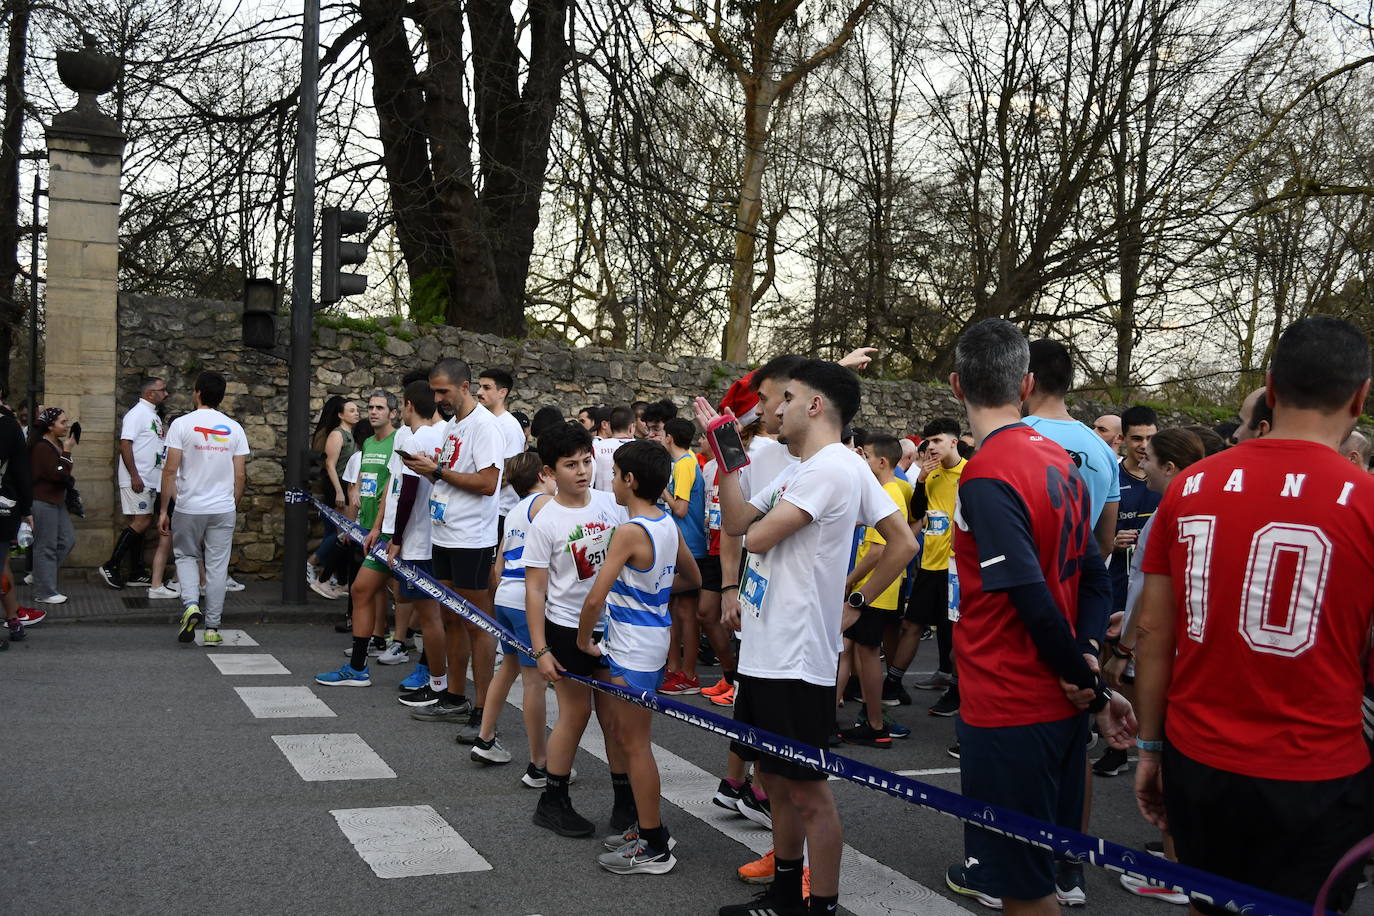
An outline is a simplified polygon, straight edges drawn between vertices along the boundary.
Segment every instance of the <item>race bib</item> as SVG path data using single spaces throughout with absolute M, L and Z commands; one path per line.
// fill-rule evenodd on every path
M 755 619 L 761 617 L 761 611 L 769 581 L 767 565 L 763 558 L 751 554 L 739 590 L 739 599 L 742 611 L 751 613 Z
M 360 489 L 360 498 L 375 498 L 378 494 L 378 475 L 374 472 L 366 472 L 361 474 L 359 483 Z
M 441 525 L 444 524 L 447 501 L 435 498 L 431 496 L 429 503 L 430 517 L 433 523 Z
M 718 503 L 714 503 L 708 507 L 707 518 L 707 523 L 710 530 L 717 531 L 721 529 L 721 511 Z
M 569 541 L 569 550 L 574 560 L 578 580 L 583 581 L 593 578 L 606 559 L 613 529 L 607 528 L 602 530 L 586 531 Z
M 960 619 L 960 583 L 954 558 L 951 554 L 948 565 L 948 604 L 947 613 L 949 621 L 956 622 Z
M 950 527 L 950 518 L 948 514 L 942 511 L 934 510 L 928 510 L 926 518 L 926 530 L 929 535 L 937 537 L 948 534 Z

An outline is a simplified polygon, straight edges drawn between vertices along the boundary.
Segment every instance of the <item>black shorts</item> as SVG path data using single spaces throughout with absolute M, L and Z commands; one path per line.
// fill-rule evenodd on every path
M 450 583 L 454 589 L 473 590 L 486 590 L 489 586 L 490 571 L 494 560 L 496 547 L 476 548 L 462 548 L 434 545 L 431 550 L 435 577 L 441 581 Z
M 701 590 L 719 593 L 722 589 L 722 569 L 719 555 L 707 555 L 709 556 L 695 558 L 701 575 Z
M 1314 902 L 1322 884 L 1343 855 L 1370 832 L 1372 769 L 1343 778 L 1310 782 L 1266 779 L 1226 772 L 1190 759 L 1166 740 L 1162 763 L 1166 812 L 1180 863 L 1310 904 Z M 1358 865 L 1337 878 L 1325 906 L 1343 912 L 1351 906 L 1362 869 Z M 1192 902 L 1202 914 L 1225 914 L 1226 909 L 1194 897 Z
M 545 618 L 545 635 L 546 643 L 560 666 L 568 672 L 585 677 L 593 677 L 598 669 L 609 667 L 604 657 L 588 655 L 577 648 L 577 630 L 557 624 Z
M 734 721 L 757 727 L 810 746 L 825 748 L 835 724 L 835 688 L 793 679 L 783 680 L 760 678 L 737 674 Z M 779 758 L 732 741 L 731 749 L 744 761 L 758 761 L 758 768 L 767 773 L 798 781 L 821 781 L 827 778 L 824 772 Z
M 1080 715 L 1057 721 L 1020 726 L 976 727 L 956 719 L 956 731 L 961 747 L 960 765 L 962 794 L 973 799 L 1020 812 L 1063 827 L 1080 830 L 1084 796 L 1087 742 L 1089 735 L 1088 715 Z M 1055 864 L 1053 852 L 968 824 L 964 830 L 965 856 L 979 860 L 980 888 L 993 895 L 1031 901 L 1055 893 Z
M 949 611 L 948 570 L 934 570 L 918 569 L 914 576 L 904 616 L 905 620 L 918 626 L 933 627 L 938 625 L 942 619 L 947 620 Z
M 899 622 L 900 618 L 897 611 L 881 609 L 864 606 L 860 611 L 859 619 L 843 632 L 843 636 L 862 646 L 875 647 L 881 645 L 888 625 Z

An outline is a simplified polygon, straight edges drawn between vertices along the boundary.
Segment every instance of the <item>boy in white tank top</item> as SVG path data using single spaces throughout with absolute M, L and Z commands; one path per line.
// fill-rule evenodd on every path
M 661 445 L 643 439 L 625 444 L 615 451 L 612 490 L 618 503 L 624 506 L 630 519 L 616 528 L 592 589 L 583 601 L 576 640 L 583 653 L 603 655 L 610 667 L 603 680 L 652 696 L 662 683 L 669 648 L 671 620 L 668 603 L 673 592 L 700 588 L 700 573 L 688 545 L 679 537 L 675 518 L 654 503 L 671 476 L 671 459 Z M 660 781 L 651 746 L 652 711 L 640 705 L 615 700 L 607 708 L 615 722 L 606 732 L 607 740 L 616 742 L 627 765 L 639 823 L 605 840 L 609 852 L 598 857 L 601 867 L 618 874 L 665 874 L 677 864 L 671 850 L 675 843 L 662 823 L 659 810 Z M 604 610 L 606 622 L 605 639 L 598 645 L 592 639 Z

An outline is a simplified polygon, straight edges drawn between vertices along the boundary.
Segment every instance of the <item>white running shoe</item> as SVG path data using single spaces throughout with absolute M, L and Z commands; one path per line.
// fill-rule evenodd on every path
M 225 585 L 226 592 L 239 592 L 245 590 L 246 586 L 231 577 L 227 577 Z
M 342 597 L 333 590 L 328 583 L 322 582 L 316 579 L 311 579 L 308 583 L 311 590 L 330 601 Z
M 398 641 L 392 641 L 388 646 L 386 650 L 377 657 L 377 663 L 385 665 L 394 665 L 406 663 L 409 659 L 409 653 L 406 647 Z
M 170 582 L 158 587 L 150 587 L 148 591 L 148 599 L 171 599 L 179 597 L 180 593 L 179 585 L 174 582 Z
M 38 602 L 57 605 L 64 603 L 68 600 L 67 596 L 60 594 L 56 594 L 46 597 L 39 597 L 34 599 Z

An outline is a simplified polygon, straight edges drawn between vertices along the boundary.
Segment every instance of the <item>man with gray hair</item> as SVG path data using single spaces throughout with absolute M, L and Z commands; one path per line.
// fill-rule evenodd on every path
M 124 415 L 121 429 L 117 470 L 121 507 L 129 522 L 117 537 L 110 558 L 97 570 L 107 585 L 121 590 L 126 584 L 144 586 L 150 585 L 151 581 L 144 567 L 144 539 L 157 506 L 163 453 L 164 425 L 156 409 L 169 395 L 165 380 L 147 375 L 141 382 L 141 399 Z M 129 561 L 129 576 L 125 578 L 123 566 L 126 557 Z

